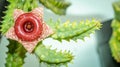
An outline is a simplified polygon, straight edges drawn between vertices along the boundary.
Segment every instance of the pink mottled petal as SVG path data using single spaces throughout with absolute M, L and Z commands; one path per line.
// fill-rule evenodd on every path
M 40 41 L 42 40 L 37 40 L 37 39 L 34 41 L 29 42 L 27 41 L 23 41 L 19 39 L 15 33 L 14 28 L 15 27 L 11 27 L 8 31 L 5 36 L 10 39 L 15 40 L 22 44 L 25 49 L 30 53 L 32 52 L 39 41 Z
M 43 7 L 40 7 L 33 9 L 32 12 L 33 13 L 37 16 L 41 18 L 43 18 Z
M 13 16 L 14 20 L 15 21 L 20 15 L 24 13 L 23 11 L 19 9 L 15 9 L 14 12 Z
M 11 27 L 7 32 L 5 35 L 7 38 L 12 39 L 18 41 L 18 38 L 16 34 L 15 35 L 14 27 Z
M 41 37 L 38 39 L 44 39 L 50 35 L 53 34 L 53 31 L 44 21 L 43 26 L 43 31 Z
M 35 40 L 30 42 L 24 41 L 19 40 L 21 41 L 19 41 L 30 54 L 34 49 L 37 44 L 40 40 L 36 40 L 38 39 Z

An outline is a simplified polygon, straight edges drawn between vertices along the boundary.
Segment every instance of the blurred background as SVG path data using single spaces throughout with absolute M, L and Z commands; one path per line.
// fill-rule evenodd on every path
M 102 21 L 103 21 L 113 18 L 114 14 L 113 11 L 112 4 L 114 1 L 118 1 L 116 0 L 99 0 L 101 1 L 97 0 L 74 0 L 76 1 L 72 0 L 68 0 L 73 4 L 69 7 L 68 6 L 67 12 L 67 16 L 61 16 L 63 17 L 55 15 L 54 13 L 47 9 L 45 11 L 45 16 L 44 16 L 46 20 L 47 18 L 50 19 L 47 17 L 51 17 L 52 14 L 52 18 L 57 19 L 57 18 L 61 18 L 61 19 L 65 20 L 69 19 L 73 21 L 76 20 L 78 21 L 81 20 L 92 18 L 97 18 L 101 20 Z
M 77 21 L 89 19 L 95 18 L 99 20 L 103 23 L 103 28 L 99 31 L 96 32 L 96 34 L 91 34 L 91 36 L 86 38 L 85 37 L 85 41 L 78 40 L 77 42 L 71 40 L 70 42 L 64 41 L 62 41 L 62 43 L 59 42 L 50 38 L 47 39 L 43 42 L 47 45 L 52 45 L 52 49 L 57 48 L 58 48 L 58 51 L 62 49 L 63 50 L 70 50 L 75 56 L 73 63 L 69 63 L 68 67 L 120 67 L 120 64 L 116 63 L 111 56 L 111 55 L 108 43 L 109 37 L 110 39 L 111 31 L 110 24 L 113 18 L 114 18 L 114 14 L 112 6 L 112 3 L 118 0 L 67 0 L 69 1 L 73 4 L 67 9 L 67 14 L 64 16 L 60 16 L 55 14 L 51 11 L 45 8 L 44 11 L 44 17 L 45 21 L 49 20 L 49 18 L 52 18 L 55 22 L 58 18 L 61 19 L 64 23 L 64 21 L 69 20 L 73 21 Z M 0 67 L 4 67 L 5 59 L 6 55 L 3 53 L 7 51 L 6 45 L 8 44 L 8 43 L 5 37 L 2 37 L 0 41 Z M 26 57 L 24 67 L 39 67 L 40 65 L 37 59 L 34 54 L 31 54 L 27 53 L 27 59 Z M 41 64 L 41 67 L 45 67 L 45 65 L 43 64 Z M 0 3 L 2 2 L 1 0 Z M 2 5 L 1 3 L 0 5 Z

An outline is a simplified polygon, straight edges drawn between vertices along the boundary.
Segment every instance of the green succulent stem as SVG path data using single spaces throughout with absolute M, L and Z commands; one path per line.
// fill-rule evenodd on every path
M 57 65 L 58 66 L 62 64 L 62 65 L 66 65 L 68 63 L 72 61 L 73 57 L 73 55 L 69 52 L 61 52 L 63 51 L 56 52 L 56 48 L 55 50 L 51 50 L 50 47 L 47 47 L 45 46 L 40 42 L 36 48 L 35 47 L 34 53 L 37 54 L 35 55 L 39 57 L 41 63 L 42 62 L 46 63 L 52 66 L 53 65 Z
M 65 15 L 66 14 L 66 10 L 70 5 L 70 3 L 65 1 L 66 0 L 39 0 L 40 4 L 41 3 L 46 7 L 51 10 L 55 13 L 61 15 Z
M 12 40 L 9 39 L 9 43 L 8 47 L 9 51 L 7 52 L 6 65 L 5 63 L 6 67 L 23 67 L 25 55 L 27 51 L 26 51 L 22 45 L 16 41 Z
M 109 42 L 111 50 L 112 55 L 115 60 L 120 63 L 120 35 L 119 37 L 120 33 L 120 1 L 118 2 L 114 2 L 113 5 L 115 16 L 115 18 L 113 20 L 111 25 L 112 29 L 112 35 Z
M 120 21 L 119 21 L 115 19 L 112 21 L 111 27 L 112 25 L 112 30 L 113 30 L 111 38 L 109 42 L 112 54 L 112 55 L 116 61 L 120 63 L 120 35 L 119 37 L 120 33 Z
M 55 33 L 52 35 L 50 36 L 53 38 L 57 40 L 60 40 L 61 42 L 62 39 L 67 40 L 71 40 L 69 39 L 75 40 L 80 39 L 84 39 L 84 37 L 86 37 L 90 35 L 92 32 L 93 34 L 95 30 L 99 30 L 100 27 L 101 29 L 101 23 L 100 22 L 95 20 L 90 21 L 86 20 L 88 21 L 82 21 L 78 23 L 77 22 L 73 22 L 67 21 L 63 23 L 60 23 L 60 21 L 58 21 L 55 23 L 51 20 L 47 22 L 49 23 L 48 24 L 54 29 Z
M 120 21 L 120 2 L 118 1 L 119 2 L 114 2 L 113 5 L 114 12 L 115 18 L 116 19 Z

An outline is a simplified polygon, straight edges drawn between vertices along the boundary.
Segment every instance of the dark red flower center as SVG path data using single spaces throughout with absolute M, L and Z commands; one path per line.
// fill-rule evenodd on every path
M 34 26 L 33 23 L 28 21 L 27 23 L 26 21 L 23 27 L 24 31 L 30 33 L 28 32 L 32 32 L 34 30 Z

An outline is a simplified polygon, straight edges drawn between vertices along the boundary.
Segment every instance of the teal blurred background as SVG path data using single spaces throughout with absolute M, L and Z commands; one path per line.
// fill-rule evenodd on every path
M 44 11 L 44 20 L 46 21 L 50 19 L 48 18 L 52 18 L 55 22 L 58 18 L 61 19 L 64 23 L 64 21 L 69 20 L 74 21 L 78 21 L 82 20 L 95 18 L 101 21 L 102 22 L 113 18 L 114 17 L 114 13 L 112 7 L 112 3 L 118 0 L 67 0 L 69 1 L 73 4 L 68 8 L 67 13 L 67 15 L 65 16 L 59 16 L 55 14 L 49 10 L 45 8 Z M 73 59 L 73 63 L 69 63 L 68 67 L 102 67 L 101 63 L 101 59 L 98 53 L 98 40 L 99 40 L 96 35 L 97 34 L 91 34 L 89 38 L 85 38 L 85 41 L 78 40 L 77 42 L 71 40 L 70 42 L 64 41 L 63 39 L 62 43 L 59 42 L 50 38 L 47 39 L 43 42 L 47 45 L 52 45 L 52 46 L 51 50 L 52 49 L 58 48 L 58 51 L 62 49 L 63 50 L 70 50 L 75 56 L 74 61 Z M 24 67 L 45 67 L 47 66 L 42 63 L 40 66 L 38 59 L 37 58 L 37 56 L 36 58 L 34 54 L 31 54 L 27 53 L 27 58 L 26 56 Z M 7 51 L 7 48 L 5 47 L 8 43 L 6 39 L 7 38 L 2 37 L 2 39 L 0 41 L 0 67 L 4 67 L 5 59 L 6 55 L 3 53 Z

